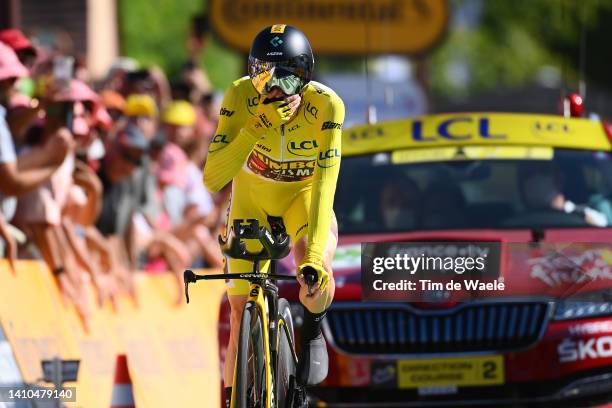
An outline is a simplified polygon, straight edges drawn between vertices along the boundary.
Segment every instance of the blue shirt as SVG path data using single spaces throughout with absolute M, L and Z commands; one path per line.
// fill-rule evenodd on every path
M 7 112 L 4 106 L 0 105 L 0 164 L 9 163 L 16 163 L 16 154 L 12 136 L 6 120 L 6 114 Z M 5 196 L 0 192 L 0 210 L 7 221 L 10 221 L 14 216 L 16 209 L 17 201 L 16 197 L 11 197 Z

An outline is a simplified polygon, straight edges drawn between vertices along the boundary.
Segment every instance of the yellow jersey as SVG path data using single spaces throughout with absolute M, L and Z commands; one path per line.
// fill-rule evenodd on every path
M 275 202 L 284 202 L 284 196 L 296 191 L 310 190 L 310 202 L 307 224 L 308 244 L 303 263 L 312 262 L 322 265 L 322 255 L 329 232 L 333 210 L 333 201 L 341 160 L 341 135 L 345 112 L 343 102 L 333 90 L 312 80 L 303 90 L 301 104 L 293 119 L 278 128 L 268 129 L 261 138 L 252 134 L 245 126 L 250 116 L 255 115 L 260 98 L 249 77 L 244 77 L 232 83 L 225 94 L 220 113 L 218 128 L 211 142 L 203 176 L 205 184 L 210 191 L 219 191 L 240 173 L 248 173 L 257 185 L 257 200 L 271 205 L 272 210 L 265 210 L 272 215 L 282 215 L 272 213 Z

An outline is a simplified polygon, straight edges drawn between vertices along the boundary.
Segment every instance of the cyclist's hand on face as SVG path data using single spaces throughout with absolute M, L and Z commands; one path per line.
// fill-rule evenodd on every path
M 249 119 L 247 126 L 252 132 L 261 137 L 269 128 L 277 128 L 289 122 L 293 117 L 301 102 L 301 95 L 294 95 L 286 97 L 273 97 L 275 94 L 268 94 L 266 98 L 260 96 L 258 107 L 256 114 Z
M 329 274 L 322 265 L 311 263 L 304 263 L 298 267 L 298 280 L 301 285 L 306 286 L 307 284 L 304 278 L 304 274 L 311 271 L 315 272 L 317 276 L 317 280 L 314 284 L 312 288 L 313 295 L 318 289 L 322 292 L 326 290 L 328 284 L 330 279 Z
M 265 95 L 265 99 L 274 101 L 275 100 L 281 101 L 282 100 L 288 104 L 289 104 L 294 114 L 301 102 L 301 94 L 290 95 L 290 96 L 283 93 L 278 87 L 274 87 L 272 90 Z
M 285 98 L 284 101 L 287 103 L 291 113 L 290 118 L 294 116 L 298 109 L 301 103 L 301 96 L 298 94 L 294 95 L 292 95 Z

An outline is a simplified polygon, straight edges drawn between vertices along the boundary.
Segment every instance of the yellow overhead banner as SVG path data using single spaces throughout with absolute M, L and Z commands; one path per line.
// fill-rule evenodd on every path
M 547 146 L 552 147 L 610 151 L 612 146 L 601 122 L 584 118 L 565 118 L 561 116 L 528 114 L 484 113 L 463 113 L 430 115 L 408 119 L 384 122 L 378 124 L 356 126 L 343 130 L 342 156 L 408 149 L 452 146 L 488 145 L 505 146 Z M 474 152 L 474 155 L 483 155 L 488 152 Z
M 236 0 L 210 0 L 208 14 L 215 31 L 225 43 L 244 52 L 249 52 L 253 37 L 266 26 L 277 24 L 287 24 L 295 26 L 304 32 L 309 39 L 316 55 L 326 54 L 339 55 L 360 55 L 374 53 L 420 54 L 434 46 L 442 37 L 447 26 L 449 12 L 447 0 Z

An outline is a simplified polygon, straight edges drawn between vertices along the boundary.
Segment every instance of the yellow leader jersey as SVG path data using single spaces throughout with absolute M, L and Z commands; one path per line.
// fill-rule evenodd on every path
M 310 210 L 308 217 L 308 246 L 303 262 L 322 264 L 322 256 L 330 229 L 333 201 L 341 161 L 341 135 L 345 112 L 343 102 L 333 90 L 312 80 L 302 91 L 302 102 L 294 118 L 286 124 L 268 130 L 261 139 L 244 127 L 248 118 L 256 113 L 260 98 L 249 77 L 243 77 L 232 84 L 227 90 L 221 107 L 219 124 L 211 143 L 204 171 L 204 182 L 208 189 L 214 192 L 222 188 L 242 171 L 257 177 L 261 181 L 257 185 L 257 200 L 272 204 L 285 201 L 280 195 L 290 194 L 294 191 L 311 189 Z

